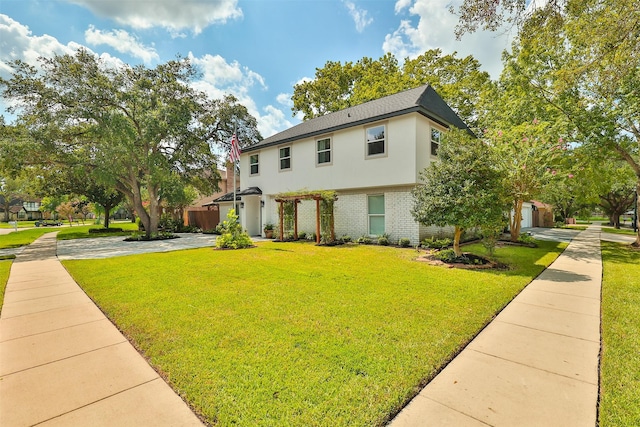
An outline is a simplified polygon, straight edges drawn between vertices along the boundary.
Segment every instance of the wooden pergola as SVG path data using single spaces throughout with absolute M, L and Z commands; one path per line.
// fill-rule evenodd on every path
M 328 199 L 334 201 L 338 199 L 334 192 L 302 192 L 293 194 L 281 194 L 276 196 L 275 200 L 279 205 L 279 240 L 284 241 L 284 203 L 289 202 L 293 202 L 294 210 L 294 239 L 298 239 L 298 203 L 304 200 L 315 200 L 316 204 L 316 244 L 319 244 L 321 239 L 321 228 L 320 201 Z M 331 241 L 335 241 L 334 213 L 332 208 L 330 215 L 330 233 Z

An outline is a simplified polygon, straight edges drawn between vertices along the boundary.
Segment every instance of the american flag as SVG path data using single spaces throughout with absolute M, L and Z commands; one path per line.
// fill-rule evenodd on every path
M 239 142 L 236 136 L 236 134 L 233 134 L 231 142 L 230 157 L 231 162 L 235 163 L 235 162 L 239 161 L 241 152 L 239 145 Z

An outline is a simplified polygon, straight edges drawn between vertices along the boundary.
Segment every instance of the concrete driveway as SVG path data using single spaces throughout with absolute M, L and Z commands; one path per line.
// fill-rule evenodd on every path
M 66 240 L 61 240 L 57 242 L 57 256 L 59 260 L 80 259 L 94 259 L 137 254 L 157 252 L 164 252 L 205 247 L 215 247 L 216 235 L 208 234 L 202 234 L 185 233 L 177 234 L 180 238 L 143 242 L 125 242 L 123 236 Z

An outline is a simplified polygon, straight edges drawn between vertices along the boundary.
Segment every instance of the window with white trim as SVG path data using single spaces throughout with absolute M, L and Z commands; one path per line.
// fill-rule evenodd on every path
M 385 154 L 386 149 L 385 130 L 385 125 L 378 125 L 366 129 L 366 150 L 367 156 L 373 156 Z
M 287 146 L 285 147 L 281 147 L 279 150 L 279 170 L 290 170 L 291 168 L 291 146 Z
M 385 204 L 384 195 L 368 195 L 368 215 L 369 235 L 382 236 L 385 232 Z
M 441 136 L 441 132 L 437 129 L 432 128 L 431 131 L 431 155 L 436 156 L 437 156 L 438 149 L 440 144 Z
M 251 154 L 249 158 L 250 171 L 250 175 L 255 175 L 259 174 L 259 154 Z
M 331 138 L 323 138 L 316 141 L 317 147 L 317 165 L 326 164 L 331 164 Z

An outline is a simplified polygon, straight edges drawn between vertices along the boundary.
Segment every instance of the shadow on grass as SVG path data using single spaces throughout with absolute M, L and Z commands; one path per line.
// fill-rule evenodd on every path
M 640 249 L 635 248 L 628 244 L 606 242 L 602 242 L 602 255 L 603 259 L 616 264 L 627 264 L 640 262 Z

